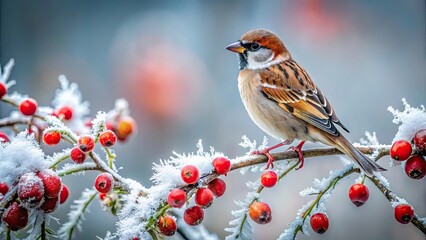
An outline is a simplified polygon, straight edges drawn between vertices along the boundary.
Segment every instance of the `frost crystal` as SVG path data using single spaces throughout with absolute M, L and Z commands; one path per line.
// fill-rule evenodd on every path
M 5 66 L 3 72 L 1 66 L 0 67 L 0 83 L 3 83 L 8 89 L 16 83 L 14 80 L 8 81 L 8 79 L 10 75 L 12 69 L 14 65 L 14 59 L 10 59 L 8 63 Z
M 426 129 L 426 113 L 425 108 L 422 104 L 419 108 L 414 108 L 409 105 L 406 99 L 402 99 L 403 105 L 404 105 L 404 109 L 402 112 L 390 106 L 387 110 L 392 113 L 394 118 L 393 123 L 400 125 L 396 134 L 392 142 L 399 140 L 404 140 L 411 141 L 411 140 L 416 132 L 422 129 Z
M 248 150 L 245 155 L 234 160 L 233 163 L 243 162 L 249 160 L 250 158 L 254 158 L 258 157 L 256 155 L 252 155 L 252 152 L 258 149 L 265 149 L 267 146 L 268 142 L 268 138 L 264 137 L 261 145 L 257 146 L 257 144 L 256 140 L 251 141 L 246 135 L 242 136 L 242 142 L 238 144 Z M 253 172 L 257 172 L 261 169 L 258 164 L 253 166 L 245 167 L 246 168 L 241 168 L 240 172 L 243 176 L 244 175 L 249 171 Z

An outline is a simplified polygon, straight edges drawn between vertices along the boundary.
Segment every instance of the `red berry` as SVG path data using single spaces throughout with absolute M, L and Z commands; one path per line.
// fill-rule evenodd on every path
M 261 183 L 264 187 L 269 188 L 273 187 L 277 182 L 278 181 L 278 177 L 276 173 L 273 171 L 265 171 L 261 176 Z
M 426 174 L 426 161 L 423 156 L 417 155 L 412 155 L 407 161 L 405 165 L 405 171 L 407 175 L 408 176 L 413 179 L 422 179 Z
M 56 114 L 58 117 L 62 117 L 65 120 L 69 120 L 71 119 L 73 115 L 73 111 L 70 107 L 66 106 L 61 107 L 59 110 L 58 110 Z
M 86 153 L 91 151 L 95 148 L 94 147 L 95 142 L 93 137 L 89 135 L 85 134 L 80 136 L 77 142 L 78 142 L 78 146 L 81 151 Z
M 271 209 L 270 209 L 269 205 L 263 202 L 255 202 L 249 206 L 249 215 L 253 221 L 259 224 L 265 224 L 269 223 L 272 219 Z
M 40 206 L 42 202 L 44 193 L 44 188 L 42 180 L 33 173 L 27 173 L 22 176 L 21 177 L 18 183 L 18 196 L 22 203 L 23 204 L 29 208 L 34 208 Z
M 86 158 L 86 154 L 83 152 L 77 147 L 76 147 L 71 150 L 70 155 L 71 159 L 76 163 L 80 164 L 84 162 Z
M 365 204 L 369 197 L 369 191 L 367 187 L 363 184 L 358 183 L 351 186 L 349 190 L 349 197 L 352 202 L 358 207 L 359 207 Z
M 394 159 L 398 161 L 402 161 L 406 160 L 410 156 L 412 152 L 412 148 L 411 144 L 407 141 L 403 140 L 402 140 L 395 141 L 390 150 L 390 156 Z
M 217 178 L 208 183 L 208 188 L 213 192 L 214 196 L 219 197 L 220 197 L 225 193 L 226 189 L 226 183 L 222 180 L 223 179 Z
M 45 213 L 50 213 L 55 211 L 59 205 L 59 196 L 52 198 L 45 198 L 43 203 L 39 208 Z
M 99 193 L 99 197 L 102 202 L 105 198 L 106 198 L 107 194 L 108 193 Z
M 194 184 L 198 182 L 199 178 L 199 170 L 193 165 L 185 165 L 181 170 L 181 177 L 184 182 L 188 184 Z
M 198 206 L 193 206 L 189 208 L 187 208 L 184 212 L 184 217 L 183 215 L 184 220 L 188 225 L 193 226 L 199 225 L 203 220 L 204 218 L 204 213 L 203 209 Z
M 171 217 L 166 215 L 167 216 L 160 216 L 157 225 L 157 227 L 160 233 L 166 236 L 170 236 L 174 235 L 177 229 L 177 225 L 174 219 L 174 218 Z
M 98 192 L 104 193 L 108 193 L 112 188 L 114 184 L 114 180 L 111 174 L 109 173 L 100 173 L 95 180 L 95 188 L 96 188 Z
M 424 129 L 419 131 L 415 134 L 415 135 L 413 140 L 414 144 L 419 152 L 424 155 L 426 155 L 426 129 Z
M 0 131 L 0 142 L 10 142 L 9 138 L 8 137 L 5 133 Z
M 115 127 L 114 123 L 110 121 L 106 121 L 105 124 L 106 129 L 108 130 L 115 131 Z
M 185 204 L 186 200 L 186 192 L 181 189 L 177 188 L 178 189 L 174 189 L 169 193 L 167 201 L 168 203 L 171 207 L 180 208 Z
M 59 143 L 61 139 L 61 134 L 59 132 L 53 131 L 49 131 L 51 132 L 45 132 L 43 135 L 43 140 L 46 144 L 51 146 L 55 145 Z
M 61 180 L 60 178 L 54 171 L 50 170 L 49 170 L 38 171 L 37 176 L 42 180 L 44 187 L 44 195 L 49 198 L 56 198 L 60 193 L 62 186 Z
M 313 230 L 317 233 L 321 234 L 325 233 L 328 229 L 329 225 L 329 221 L 327 215 L 323 213 L 316 213 L 312 215 L 310 219 L 310 224 Z
M 413 219 L 414 215 L 414 211 L 412 207 L 410 205 L 406 204 L 400 204 L 395 207 L 394 212 L 395 219 L 399 222 L 403 224 L 408 224 Z
M 31 98 L 26 98 L 28 99 L 24 99 L 20 104 L 19 109 L 22 114 L 26 116 L 30 116 L 34 114 L 36 111 L 38 106 L 37 101 Z
M 60 204 L 62 204 L 68 199 L 69 195 L 69 191 L 68 187 L 64 184 L 62 184 L 62 187 L 59 199 L 60 199 Z
M 12 231 L 16 231 L 25 228 L 28 222 L 28 210 L 22 206 L 18 206 L 18 202 L 13 202 L 5 211 L 3 214 L 2 219 L 6 226 Z
M 102 132 L 99 137 L 99 141 L 102 146 L 107 147 L 113 146 L 116 143 L 117 139 L 117 138 L 114 132 L 110 130 L 105 130 L 107 131 Z
M 5 83 L 0 82 L 0 99 L 7 93 L 7 89 L 5 85 L 3 84 Z
M 7 183 L 5 182 L 1 182 L 0 185 L 0 193 L 4 195 L 7 195 L 5 194 L 9 191 L 9 187 Z
M 229 172 L 231 165 L 230 161 L 228 158 L 224 157 L 218 157 L 214 159 L 212 163 L 213 163 L 214 168 L 217 174 L 218 173 L 220 175 L 225 175 Z
M 211 206 L 213 202 L 214 196 L 213 192 L 210 189 L 206 188 L 199 188 L 196 193 L 195 198 L 195 203 L 199 206 L 203 208 L 207 208 Z

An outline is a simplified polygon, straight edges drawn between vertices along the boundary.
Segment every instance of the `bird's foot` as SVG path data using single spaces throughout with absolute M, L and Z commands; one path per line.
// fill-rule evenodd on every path
M 280 143 L 264 149 L 262 150 L 255 150 L 250 154 L 254 155 L 258 155 L 259 154 L 264 155 L 268 158 L 268 162 L 267 162 L 265 170 L 269 168 L 269 167 L 274 168 L 274 164 L 272 163 L 276 160 L 275 159 L 271 154 L 270 151 L 287 144 L 291 143 L 291 141 L 287 140 L 285 141 Z
M 304 165 L 304 157 L 302 152 L 302 148 L 305 142 L 306 141 L 301 141 L 297 146 L 293 146 L 288 148 L 288 150 L 292 150 L 296 152 L 298 155 L 299 161 L 297 162 L 301 164 L 295 169 L 297 170 L 301 169 Z

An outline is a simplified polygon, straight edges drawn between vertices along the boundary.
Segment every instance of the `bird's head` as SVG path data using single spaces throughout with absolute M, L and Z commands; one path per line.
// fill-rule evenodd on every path
M 290 54 L 280 39 L 273 33 L 267 30 L 261 29 L 255 29 L 257 30 L 252 30 L 244 34 L 240 39 L 240 40 L 227 46 L 226 49 L 230 51 L 238 53 L 240 57 L 240 69 L 248 68 L 249 69 L 261 69 L 267 67 L 289 59 L 290 58 Z

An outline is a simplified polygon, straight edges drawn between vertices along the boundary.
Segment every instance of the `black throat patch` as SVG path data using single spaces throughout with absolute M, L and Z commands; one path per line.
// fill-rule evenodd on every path
M 246 68 L 248 64 L 247 59 L 247 53 L 240 53 L 239 56 L 239 69 L 241 70 Z

